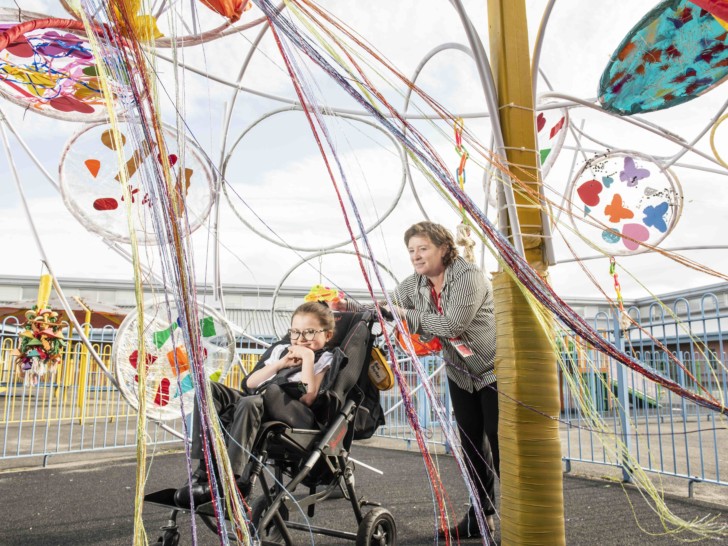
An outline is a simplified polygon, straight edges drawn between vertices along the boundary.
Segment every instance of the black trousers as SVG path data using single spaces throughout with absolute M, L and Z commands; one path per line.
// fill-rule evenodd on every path
M 247 395 L 243 392 L 212 381 L 210 385 L 216 411 L 225 434 L 226 448 L 234 474 L 241 477 L 262 422 L 278 419 L 295 428 L 316 428 L 314 415 L 308 406 L 290 397 L 277 385 L 270 385 L 262 395 Z M 195 406 L 191 451 L 191 457 L 200 460 L 204 458 L 199 412 Z
M 461 388 L 448 378 L 449 391 L 464 454 L 470 465 L 469 470 L 485 515 L 495 514 L 495 477 L 499 472 L 498 415 L 498 405 L 497 382 L 471 393 Z

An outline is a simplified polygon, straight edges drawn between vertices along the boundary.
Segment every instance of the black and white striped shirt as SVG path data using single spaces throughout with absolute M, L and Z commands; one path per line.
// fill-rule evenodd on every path
M 446 367 L 448 377 L 464 390 L 472 392 L 496 381 L 494 365 L 496 345 L 495 319 L 491 284 L 480 268 L 459 257 L 446 268 L 440 300 L 441 314 L 432 298 L 431 286 L 426 276 L 414 273 L 401 282 L 392 293 L 392 300 L 395 305 L 406 309 L 406 320 L 409 330 L 413 333 L 438 336 L 443 346 L 443 357 L 449 363 Z M 469 347 L 474 355 L 463 358 L 453 345 L 450 338 L 458 338 Z M 359 307 L 355 304 L 349 307 Z

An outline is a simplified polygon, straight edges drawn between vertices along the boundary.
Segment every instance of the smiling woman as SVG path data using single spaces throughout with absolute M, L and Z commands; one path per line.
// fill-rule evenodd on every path
M 403 237 L 415 272 L 399 284 L 391 295 L 392 311 L 400 317 L 410 332 L 422 336 L 423 340 L 436 338 L 440 341 L 445 361 L 452 404 L 460 434 L 462 448 L 470 465 L 468 469 L 475 496 L 467 515 L 457 526 L 448 531 L 461 537 L 481 537 L 486 531 L 478 528 L 476 513 L 482 511 L 490 534 L 494 533 L 495 496 L 494 487 L 496 475 L 499 471 L 498 416 L 498 397 L 494 365 L 495 351 L 495 323 L 492 294 L 490 283 L 480 269 L 459 256 L 451 233 L 441 225 L 430 222 L 420 222 L 407 229 Z M 343 300 L 334 307 L 352 309 L 358 307 L 356 303 Z

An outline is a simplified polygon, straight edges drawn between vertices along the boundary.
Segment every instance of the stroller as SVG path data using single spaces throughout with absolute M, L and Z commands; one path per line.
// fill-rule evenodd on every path
M 374 544 L 388 546 L 396 545 L 396 526 L 392 514 L 378 504 L 360 499 L 355 488 L 354 465 L 348 456 L 353 439 L 370 437 L 384 421 L 379 403 L 379 392 L 370 382 L 368 372 L 372 347 L 376 336 L 372 334 L 374 319 L 370 312 L 338 313 L 336 328 L 329 346 L 339 346 L 348 357 L 346 365 L 339 370 L 330 389 L 318 396 L 326 396 L 326 408 L 329 418 L 323 430 L 294 429 L 280 421 L 264 422 L 254 442 L 250 479 L 251 483 L 260 482 L 263 494 L 249 500 L 249 515 L 252 544 L 258 546 L 295 544 L 291 534 L 292 529 L 352 540 L 359 546 Z M 308 518 L 314 517 L 316 504 L 339 492 L 350 502 L 357 525 L 356 532 L 319 527 L 289 520 L 289 516 L 294 505 L 306 509 Z M 177 521 L 178 514 L 190 511 L 176 506 L 173 500 L 175 489 L 165 489 L 145 496 L 145 502 L 172 508 L 169 520 L 155 546 L 177 546 L 180 537 Z M 219 532 L 212 505 L 208 502 L 194 511 L 211 530 Z M 293 500 L 292 493 L 299 486 L 308 487 L 308 494 Z M 274 479 L 266 478 L 265 464 L 272 467 Z M 362 509 L 365 505 L 375 506 L 365 514 Z

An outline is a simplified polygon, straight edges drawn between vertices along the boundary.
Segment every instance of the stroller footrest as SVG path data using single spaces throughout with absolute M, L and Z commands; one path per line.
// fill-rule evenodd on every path
M 150 503 L 157 504 L 173 508 L 178 508 L 174 501 L 174 495 L 177 489 L 172 488 L 168 488 L 156 492 L 150 493 L 144 496 L 144 501 Z

